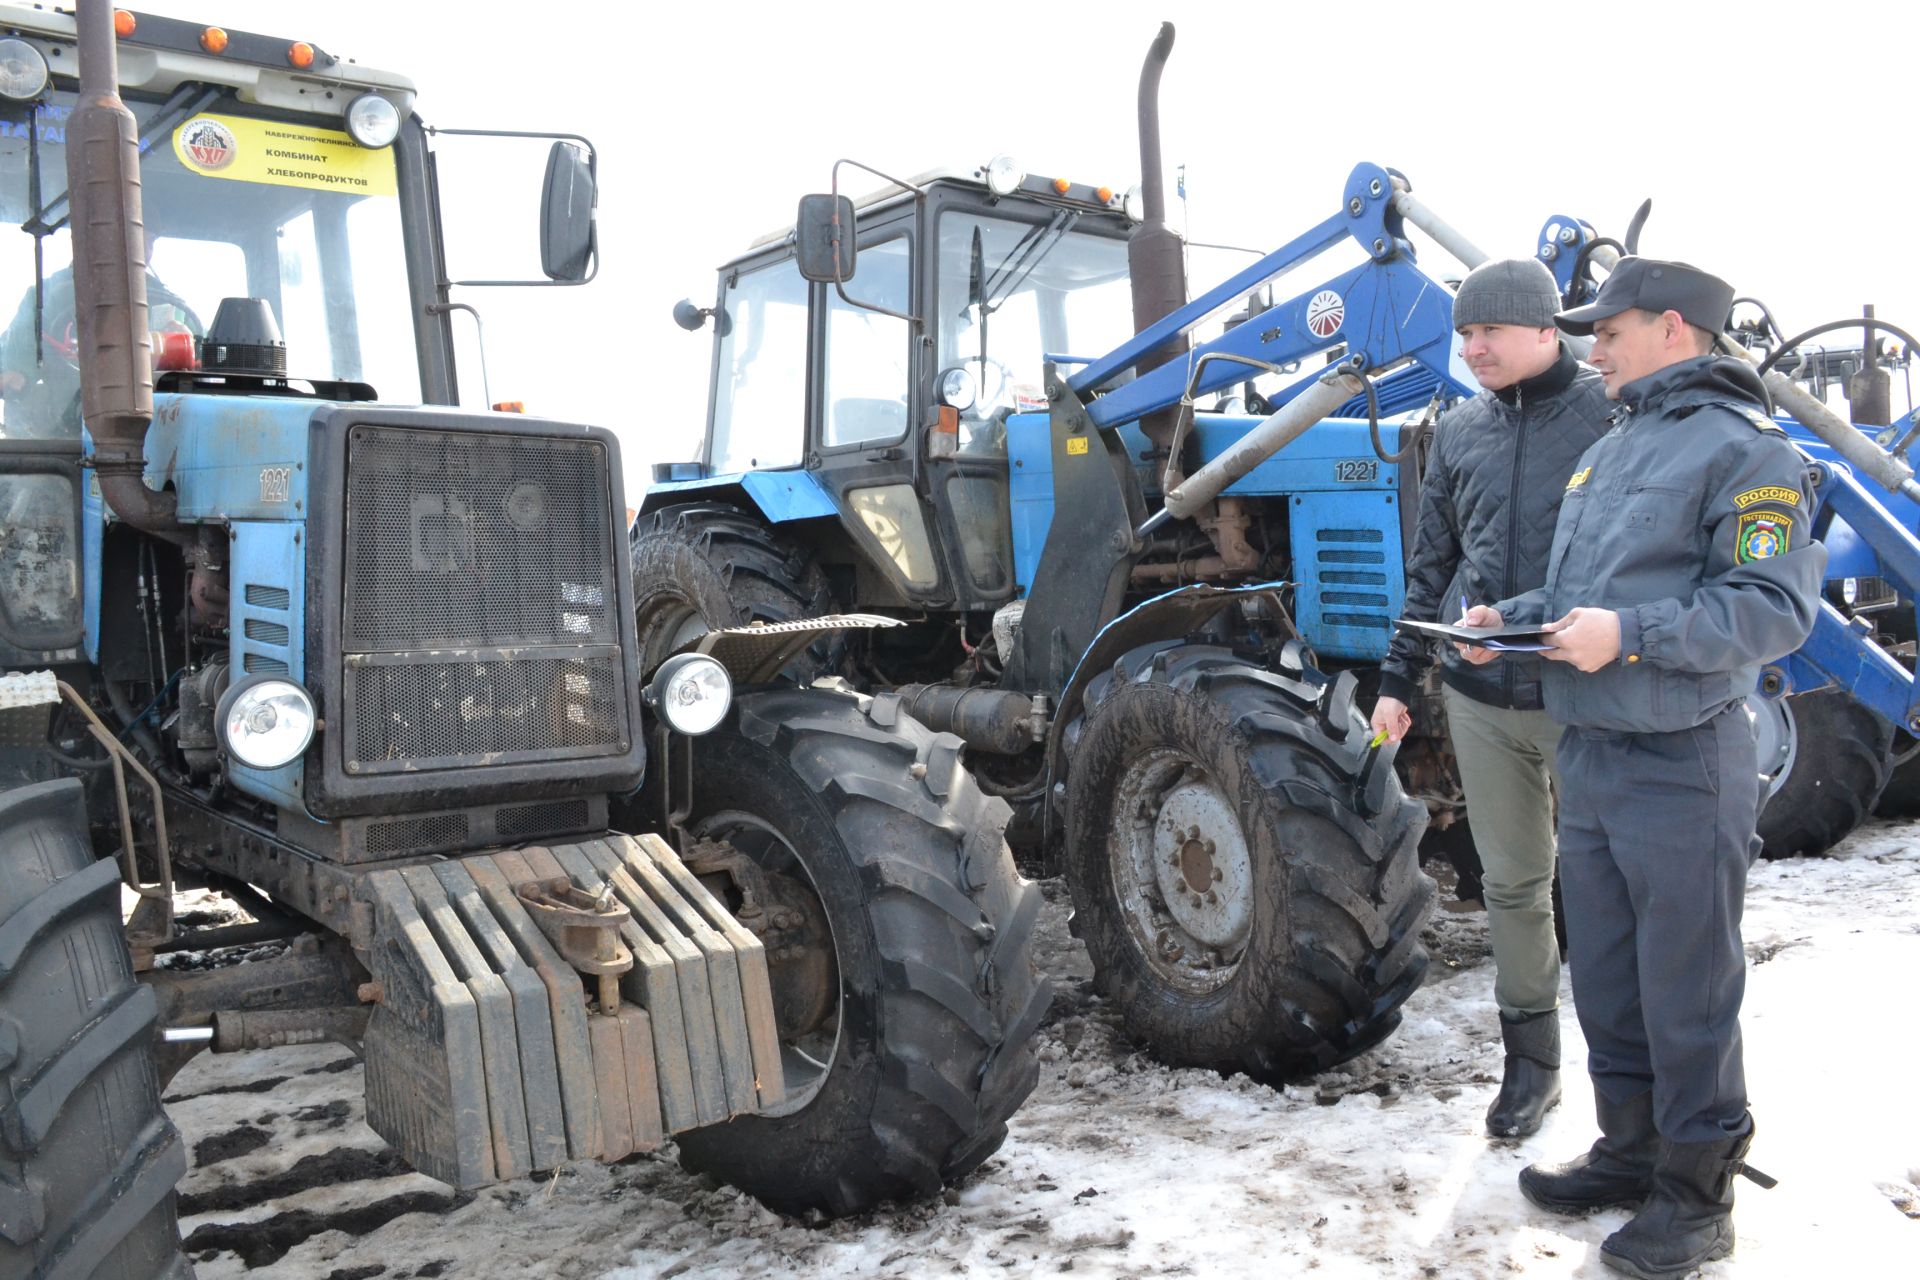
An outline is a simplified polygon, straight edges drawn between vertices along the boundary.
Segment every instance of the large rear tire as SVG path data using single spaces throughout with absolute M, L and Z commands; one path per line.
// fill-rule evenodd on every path
M 1398 1025 L 1400 1004 L 1417 988 L 1429 961 L 1419 935 L 1435 899 L 1435 886 L 1417 865 L 1425 809 L 1404 795 L 1387 753 L 1368 750 L 1369 729 L 1354 708 L 1351 674 L 1330 685 L 1310 670 L 1278 675 L 1258 669 L 1222 647 L 1178 644 L 1136 648 L 1088 686 L 1086 719 L 1069 764 L 1067 864 L 1078 932 L 1088 946 L 1100 986 L 1117 1005 L 1130 1031 L 1165 1061 L 1284 1079 L 1323 1070 L 1380 1042 Z
M 1752 707 L 1765 772 L 1775 774 L 1757 824 L 1763 858 L 1823 855 L 1865 821 L 1888 781 L 1894 728 L 1841 688 L 1830 686 L 1772 702 L 1757 700 Z
M 810 552 L 734 506 L 710 503 L 667 507 L 636 523 L 632 541 L 632 579 L 642 671 L 651 671 L 683 645 L 708 631 L 759 621 L 773 623 L 823 616 L 834 610 L 826 577 Z M 827 633 L 789 665 L 784 674 L 801 683 L 831 670 L 839 661 L 844 644 L 837 633 Z
M 1038 1067 L 1030 1041 L 1051 995 L 1034 964 L 1031 942 L 1042 898 L 1038 887 L 1018 877 L 1002 837 L 1007 807 L 981 793 L 961 765 L 960 739 L 931 732 L 899 711 L 896 697 L 864 698 L 829 690 L 782 690 L 745 696 L 726 726 L 691 742 L 695 793 L 689 826 L 699 839 L 721 841 L 752 860 L 764 877 L 790 933 L 769 939 L 789 1098 L 773 1112 L 679 1135 L 686 1167 L 725 1179 L 781 1212 L 853 1213 L 879 1202 L 929 1196 L 973 1169 L 1004 1142 L 1008 1119 L 1036 1084 Z M 808 947 L 802 918 L 824 919 L 825 934 Z M 793 990 L 797 975 L 815 990 Z
M 121 927 L 119 876 L 112 862 L 92 859 L 81 784 L 65 779 L 0 792 L 0 1276 L 132 1280 L 192 1276 L 178 1243 L 174 1187 L 188 1163 L 180 1138 L 161 1108 L 151 1040 L 157 1004 L 151 990 L 135 982 Z

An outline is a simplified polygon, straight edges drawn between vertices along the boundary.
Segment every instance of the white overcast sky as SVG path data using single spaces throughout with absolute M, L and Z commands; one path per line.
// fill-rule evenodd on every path
M 859 6 L 807 3 L 409 3 L 404 0 L 147 0 L 154 12 L 317 43 L 332 53 L 411 76 L 430 125 L 579 131 L 600 149 L 602 274 L 584 289 L 464 291 L 485 316 L 493 397 L 523 399 L 531 412 L 615 427 L 624 438 L 631 488 L 649 461 L 691 456 L 703 420 L 712 330 L 686 335 L 669 318 L 676 299 L 712 302 L 715 266 L 791 218 L 798 195 L 826 188 L 833 161 L 847 156 L 902 176 L 1012 153 L 1031 171 L 1124 188 L 1139 180 L 1134 104 L 1140 62 L 1163 17 L 1179 27 L 1162 88 L 1165 163 L 1187 166 L 1189 237 L 1272 249 L 1334 211 L 1346 173 L 1363 159 L 1404 171 L 1427 204 L 1494 255 L 1528 254 L 1549 215 L 1573 214 L 1618 237 L 1642 197 L 1655 199 L 1642 251 L 1693 261 L 1766 301 L 1789 330 L 1856 313 L 1868 301 L 1892 322 L 1920 328 L 1920 263 L 1911 229 L 1920 202 L 1908 85 L 1920 21 L 1912 4 L 1620 3 L 1303 4 L 990 2 Z M 448 209 L 449 220 L 498 218 L 488 206 Z M 498 236 L 531 244 L 534 228 L 517 221 Z

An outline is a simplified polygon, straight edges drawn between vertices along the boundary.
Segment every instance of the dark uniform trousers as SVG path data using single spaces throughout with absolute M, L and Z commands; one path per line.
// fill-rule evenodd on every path
M 1559 765 L 1565 784 L 1559 813 L 1558 844 L 1564 897 L 1570 908 L 1566 919 L 1575 1009 L 1589 1048 L 1589 1068 L 1595 1089 L 1617 1105 L 1653 1088 L 1656 1128 L 1671 1142 L 1719 1141 L 1743 1127 L 1747 1104 L 1738 1016 L 1746 976 L 1740 930 L 1746 875 L 1761 798 L 1755 738 L 1744 705 L 1736 703 L 1700 725 L 1673 732 L 1636 732 L 1568 727 L 1559 746 Z

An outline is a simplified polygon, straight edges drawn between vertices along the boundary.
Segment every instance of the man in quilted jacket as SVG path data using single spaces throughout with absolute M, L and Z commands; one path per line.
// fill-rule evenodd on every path
M 1484 391 L 1440 418 L 1424 475 L 1416 536 L 1408 564 L 1406 616 L 1423 621 L 1456 621 L 1467 608 L 1518 595 L 1542 584 L 1560 502 L 1573 464 L 1606 430 L 1609 407 L 1599 374 L 1576 361 L 1553 325 L 1560 298 L 1550 272 L 1530 258 L 1485 263 L 1461 282 L 1452 311 L 1463 357 Z M 1495 995 L 1506 1054 L 1502 1084 L 1486 1115 L 1487 1131 L 1506 1138 L 1533 1134 L 1560 1097 L 1558 998 L 1560 960 L 1551 907 L 1555 859 L 1552 783 L 1561 728 L 1542 708 L 1539 661 L 1531 657 L 1477 667 L 1447 646 L 1441 660 L 1442 695 L 1483 873 L 1483 894 L 1496 970 Z M 1384 668 L 1372 726 L 1397 742 L 1411 727 L 1410 707 L 1433 659 L 1428 645 L 1415 631 L 1396 632 Z

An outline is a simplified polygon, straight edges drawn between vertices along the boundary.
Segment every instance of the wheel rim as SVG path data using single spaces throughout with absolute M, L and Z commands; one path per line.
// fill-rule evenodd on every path
M 691 602 L 677 598 L 659 599 L 645 610 L 639 620 L 638 629 L 646 651 L 642 654 L 644 668 L 650 670 L 686 645 L 711 631 L 701 613 Z
M 1234 804 L 1202 765 L 1185 752 L 1161 748 L 1130 763 L 1117 788 L 1109 857 L 1120 912 L 1139 951 L 1157 975 L 1184 989 L 1203 992 L 1221 987 L 1239 966 L 1252 931 L 1254 882 L 1251 855 Z
M 822 908 L 833 950 L 834 993 L 831 1010 L 821 1022 L 793 1036 L 788 1027 L 778 1027 L 785 1088 L 783 1100 L 758 1112 L 761 1116 L 776 1117 L 794 1114 L 810 1104 L 828 1078 L 840 1046 L 844 1004 L 840 996 L 838 943 L 832 932 L 832 919 Z M 693 826 L 693 834 L 700 839 L 723 840 L 758 864 L 771 877 L 783 877 L 800 882 L 820 902 L 819 890 L 806 866 L 784 834 L 759 816 L 736 811 L 721 811 L 708 816 Z
M 1756 755 L 1763 792 L 1763 804 L 1781 788 L 1792 771 L 1797 755 L 1797 731 L 1788 698 L 1750 699 L 1747 704 L 1748 715 L 1753 725 L 1756 741 Z

